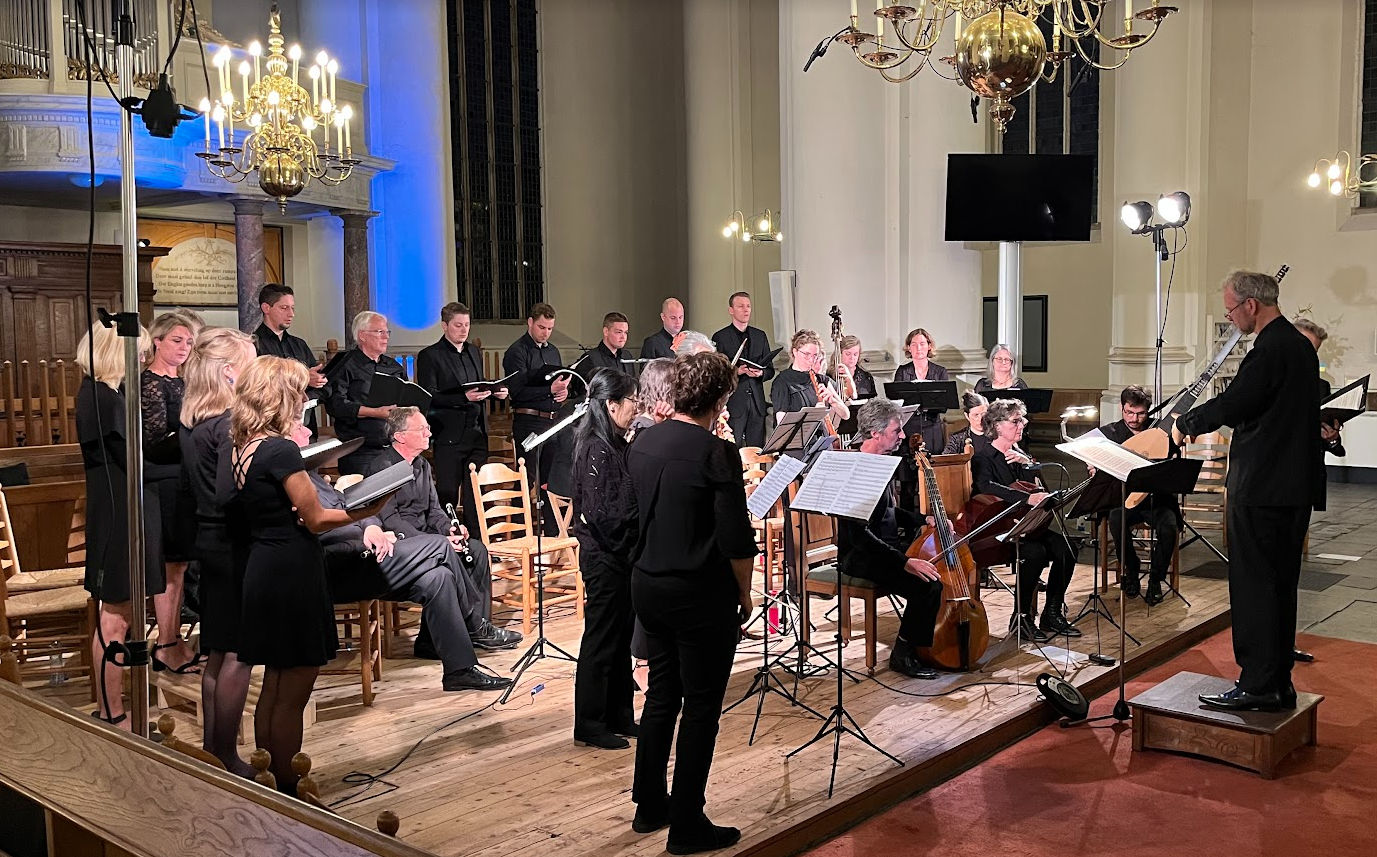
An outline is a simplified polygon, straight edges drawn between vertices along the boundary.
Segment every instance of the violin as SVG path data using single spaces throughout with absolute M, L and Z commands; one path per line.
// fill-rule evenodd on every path
M 978 585 L 978 568 L 968 544 L 955 545 L 957 536 L 946 514 L 934 470 L 925 449 L 919 448 L 916 458 L 925 483 L 930 510 L 936 526 L 926 527 L 907 551 L 907 557 L 928 561 L 938 570 L 942 585 L 942 605 L 938 613 L 932 647 L 915 647 L 915 654 L 925 663 L 942 669 L 969 671 L 985 652 L 989 642 L 989 623 Z

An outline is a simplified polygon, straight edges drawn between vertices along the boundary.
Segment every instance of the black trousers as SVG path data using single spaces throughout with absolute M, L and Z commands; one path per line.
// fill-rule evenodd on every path
M 910 644 L 917 646 L 930 646 L 934 641 L 935 622 L 941 606 L 942 586 L 940 582 L 926 580 L 901 569 L 896 569 L 890 566 L 873 565 L 865 566 L 857 562 L 854 566 L 844 564 L 843 570 L 846 574 L 874 582 L 906 600 L 906 605 L 901 620 L 899 635 Z
M 632 606 L 630 574 L 623 568 L 613 568 L 604 563 L 586 564 L 582 570 L 586 595 L 584 627 L 575 682 L 575 737 L 592 736 L 622 729 L 634 723 L 631 641 L 635 619 Z
M 1131 529 L 1134 525 L 1145 523 L 1151 526 L 1154 535 L 1150 563 L 1150 579 L 1164 582 L 1169 571 L 1172 556 L 1179 534 L 1177 512 L 1170 504 L 1154 505 L 1151 500 L 1127 511 L 1126 520 L 1122 509 L 1115 509 L 1110 512 L 1108 525 L 1120 562 L 1124 564 L 1128 574 L 1137 577 L 1141 570 L 1141 564 L 1132 537 Z M 1121 533 L 1128 529 L 1127 559 L 1125 559 L 1125 546 L 1120 543 Z
M 1307 507 L 1246 506 L 1232 501 L 1227 512 L 1230 541 L 1229 584 L 1235 658 L 1241 670 L 1238 687 L 1249 693 L 1263 693 L 1286 688 L 1291 681 L 1297 617 L 1297 594 L 1304 539 L 1312 511 Z
M 536 484 L 548 487 L 549 491 L 564 497 L 572 497 L 572 456 L 573 449 L 571 429 L 565 429 L 543 444 L 536 451 L 526 452 L 521 444 L 533 433 L 539 435 L 556 425 L 556 421 L 524 414 L 514 414 L 513 419 L 513 438 L 518 459 L 525 458 L 529 474 L 539 477 Z M 552 504 L 547 501 L 544 508 L 544 535 L 551 536 L 558 534 L 558 518 Z M 532 465 L 538 452 L 539 458 L 539 470 L 537 475 Z
M 456 571 L 456 588 L 459 603 L 465 619 L 465 627 L 471 634 L 477 632 L 485 621 L 491 620 L 493 582 L 487 548 L 477 538 L 469 539 L 468 546 L 475 561 L 472 568 L 465 568 L 460 556 L 444 538 L 445 546 L 449 551 L 446 561 Z M 440 650 L 434 643 L 426 613 L 424 609 L 415 646 L 422 648 L 433 647 L 438 655 Z M 425 535 L 411 539 L 419 538 L 428 542 L 440 536 Z
M 652 576 L 633 570 L 632 595 L 635 611 L 644 626 L 649 653 L 649 684 L 645 697 L 637 747 L 632 800 L 656 814 L 668 807 L 672 826 L 694 824 L 701 819 L 723 701 L 740 633 L 735 582 L 729 572 L 705 572 L 691 577 Z M 667 767 L 677 719 L 679 727 L 672 794 L 667 786 Z
M 732 432 L 738 447 L 754 446 L 762 447 L 767 439 L 766 426 L 766 415 L 755 413 L 751 406 L 747 405 L 739 407 L 740 413 L 736 410 L 729 409 L 728 424 Z
M 1021 613 L 1032 614 L 1036 612 L 1038 584 L 1042 571 L 1050 565 L 1046 591 L 1046 604 L 1048 608 L 1062 605 L 1074 570 L 1075 558 L 1062 535 L 1048 530 L 1036 536 L 1023 538 L 1019 547 L 1018 593 Z
M 436 481 L 438 498 L 442 504 L 453 504 L 462 509 L 461 519 L 472 535 L 479 534 L 479 518 L 469 472 L 470 462 L 480 469 L 487 463 L 489 456 L 486 436 L 479 445 L 468 443 L 435 445 L 432 463 Z

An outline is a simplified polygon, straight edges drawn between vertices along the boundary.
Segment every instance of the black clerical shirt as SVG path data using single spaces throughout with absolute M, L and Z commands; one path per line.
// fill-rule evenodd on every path
M 554 368 L 562 367 L 562 360 L 558 350 L 552 343 L 537 344 L 527 332 L 508 347 L 503 359 L 504 376 L 516 372 L 520 373 L 509 384 L 509 399 L 513 408 L 531 409 L 543 412 L 557 412 L 561 406 L 554 399 L 548 382 L 529 384 L 529 376 L 532 371 L 543 366 Z
M 463 384 L 485 380 L 480 349 L 468 341 L 458 348 L 442 336 L 439 341 L 419 351 L 416 362 L 416 383 L 432 394 L 428 417 L 433 433 L 432 442 L 437 445 L 461 444 L 486 447 L 486 411 L 484 402 L 470 402 L 464 392 L 454 392 Z
M 375 374 L 385 374 L 404 378 L 404 371 L 396 360 L 384 354 L 375 361 L 356 347 L 349 352 L 330 377 L 330 393 L 325 406 L 335 422 L 336 435 L 339 440 L 345 441 L 364 436 L 366 447 L 377 449 L 388 445 L 385 419 L 358 416 L 367 397 Z
M 645 359 L 671 358 L 675 356 L 672 349 L 673 337 L 669 332 L 662 327 L 655 333 L 645 339 L 643 343 L 640 356 Z
M 613 352 L 605 342 L 600 342 L 598 346 L 581 358 L 575 371 L 586 381 L 590 381 L 594 373 L 601 368 L 606 368 L 625 373 L 629 366 L 621 362 L 623 358 L 627 357 L 626 348 Z
M 764 330 L 749 326 L 743 331 L 730 324 L 713 334 L 712 339 L 717 350 L 731 360 L 739 353 L 741 358 L 763 366 L 763 373 L 759 379 L 742 374 L 737 375 L 738 386 L 728 401 L 728 409 L 733 415 L 751 413 L 762 415 L 767 413 L 764 391 L 764 382 L 774 378 L 775 370 L 768 360 L 771 348 Z

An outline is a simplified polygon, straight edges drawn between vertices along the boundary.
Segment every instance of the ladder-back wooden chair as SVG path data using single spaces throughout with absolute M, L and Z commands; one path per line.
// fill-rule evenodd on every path
M 519 459 L 515 470 L 499 462 L 490 462 L 480 469 L 470 463 L 470 472 L 482 539 L 489 552 L 494 578 L 507 583 L 509 588 L 501 593 L 493 592 L 496 603 L 522 611 L 522 633 L 530 635 L 536 607 L 536 561 L 544 568 L 544 605 L 548 607 L 573 603 L 579 618 L 583 617 L 583 583 L 580 572 L 577 539 L 569 536 L 535 537 L 534 511 L 524 459 Z
M 756 541 L 762 552 L 765 590 L 772 593 L 780 590 L 785 586 L 783 560 L 784 518 L 782 502 L 777 502 L 764 520 L 751 517 L 751 523 L 756 532 Z M 742 447 L 739 451 L 743 469 L 743 479 L 748 498 L 764 479 L 777 457 L 772 454 L 762 454 L 759 447 Z
M 1196 530 L 1220 530 L 1223 549 L 1227 552 L 1228 543 L 1227 522 L 1227 478 L 1230 440 L 1219 431 L 1195 437 L 1194 442 L 1184 445 L 1183 457 L 1200 459 L 1203 463 L 1193 493 L 1181 497 L 1181 509 L 1184 520 Z
M 373 684 L 383 678 L 384 621 L 381 602 L 377 599 L 334 604 L 336 624 L 340 627 L 340 650 L 331 664 L 320 670 L 320 675 L 358 675 L 360 679 L 361 697 L 364 706 L 372 706 L 376 695 Z

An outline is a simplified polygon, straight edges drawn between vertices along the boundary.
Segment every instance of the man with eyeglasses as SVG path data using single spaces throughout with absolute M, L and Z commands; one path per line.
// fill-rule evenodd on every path
M 374 407 L 365 405 L 375 374 L 382 374 L 405 378 L 403 368 L 395 359 L 385 355 L 390 336 L 387 317 L 375 312 L 364 311 L 355 316 L 350 328 L 356 344 L 330 375 L 331 392 L 326 402 L 326 409 L 333 419 L 337 438 L 343 442 L 362 436 L 364 443 L 358 450 L 341 458 L 338 465 L 341 474 L 369 473 L 371 463 L 387 447 L 386 419 L 396 405 Z
M 1164 599 L 1163 587 L 1181 526 L 1179 503 L 1174 495 L 1153 494 L 1144 502 L 1127 512 L 1126 521 L 1122 510 L 1117 507 L 1110 512 L 1108 527 L 1121 563 L 1121 590 L 1126 597 L 1137 597 L 1140 592 L 1141 563 L 1131 536 L 1127 540 L 1127 545 L 1120 544 L 1120 534 L 1138 524 L 1147 523 L 1153 530 L 1153 543 L 1147 590 L 1143 597 L 1147 605 L 1156 605 Z M 1122 420 L 1101 427 L 1101 432 L 1110 440 L 1122 444 L 1148 427 L 1148 413 L 1153 403 L 1150 396 L 1142 386 L 1130 385 L 1120 392 Z
M 1256 336 L 1226 391 L 1176 419 L 1172 437 L 1178 441 L 1227 426 L 1233 426 L 1226 486 L 1228 492 L 1229 582 L 1235 657 L 1241 671 L 1233 690 L 1199 697 L 1207 706 L 1233 710 L 1287 711 L 1296 708 L 1296 692 L 1292 680 L 1299 578 L 1303 547 L 1312 509 L 1324 510 L 1326 488 L 1319 414 L 1318 359 L 1314 347 L 1279 310 L 1277 279 L 1264 273 L 1236 271 L 1225 277 L 1222 294 L 1226 316 L 1242 333 Z
M 463 524 L 456 526 L 440 504 L 430 464 L 422 453 L 430 446 L 431 430 L 426 417 L 416 407 L 396 407 L 385 422 L 390 444 L 371 464 L 371 472 L 375 473 L 400 462 L 411 463 L 415 479 L 397 491 L 378 515 L 384 527 L 402 539 L 440 537 L 447 539 L 457 565 L 465 553 L 472 555 L 472 565 L 459 578 L 464 591 L 460 601 L 472 601 L 478 605 L 476 626 L 468 628 L 473 645 L 487 650 L 510 649 L 521 643 L 522 634 L 493 626 L 491 622 L 492 579 L 489 555 L 482 541 L 469 539 L 469 532 Z M 499 689 L 510 681 L 478 671 L 445 680 L 480 689 Z M 416 657 L 437 658 L 424 616 L 415 646 Z

